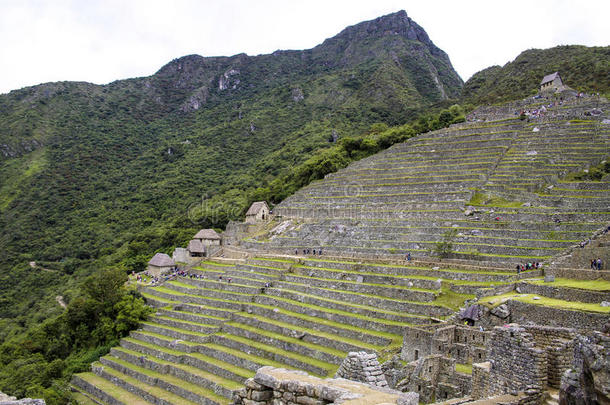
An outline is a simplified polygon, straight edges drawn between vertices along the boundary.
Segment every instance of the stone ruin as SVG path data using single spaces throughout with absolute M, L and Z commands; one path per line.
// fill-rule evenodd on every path
M 342 378 L 354 381 L 357 381 L 381 387 L 387 387 L 388 385 L 384 373 L 375 353 L 357 352 L 350 352 L 344 360 L 335 375 L 335 378 Z
M 572 367 L 565 371 L 561 379 L 559 401 L 560 405 L 601 404 L 610 404 L 610 335 L 599 332 L 595 332 L 592 336 L 588 337 L 578 335 L 574 342 L 573 363 Z
M 245 382 L 245 387 L 234 392 L 233 405 L 310 405 L 341 404 L 377 404 L 418 405 L 418 395 L 412 392 L 404 393 L 384 387 L 375 386 L 340 378 L 330 379 L 322 379 L 311 376 L 301 371 L 280 369 L 267 366 L 257 370 L 256 375 Z
M 411 390 L 420 394 L 420 402 L 425 403 L 460 398 L 460 403 L 491 398 L 503 403 L 540 404 L 545 401 L 548 389 L 560 390 L 561 405 L 609 403 L 610 381 L 610 337 L 607 333 L 595 332 L 589 337 L 581 335 L 577 329 L 549 326 L 508 324 L 484 331 L 474 327 L 438 324 L 406 328 L 401 357 L 384 363 L 383 368 L 390 387 L 400 390 Z M 472 364 L 472 375 L 456 372 L 455 363 Z

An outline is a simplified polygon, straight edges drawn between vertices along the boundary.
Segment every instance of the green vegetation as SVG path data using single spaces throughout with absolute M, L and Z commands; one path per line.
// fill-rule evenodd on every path
M 592 280 L 581 280 L 573 279 L 557 278 L 552 282 L 544 282 L 544 280 L 528 281 L 529 283 L 549 286 L 556 287 L 562 287 L 579 289 L 595 291 L 610 291 L 610 281 L 602 279 Z
M 19 397 L 44 397 L 49 404 L 65 403 L 69 398 L 68 382 L 73 372 L 87 371 L 91 363 L 109 351 L 111 347 L 116 345 L 119 338 L 125 336 L 152 312 L 136 291 L 126 288 L 127 275 L 121 269 L 108 269 L 96 273 L 85 280 L 82 286 L 83 295 L 74 298 L 61 315 L 46 320 L 40 325 L 30 328 L 26 334 L 8 339 L 0 346 L 0 391 Z
M 577 91 L 596 92 L 607 95 L 610 91 L 610 82 L 607 78 L 607 73 L 610 69 L 610 47 L 588 47 L 576 45 L 570 45 L 544 49 L 531 49 L 523 52 L 513 61 L 502 67 L 498 66 L 492 66 L 473 75 L 464 85 L 461 99 L 463 103 L 482 104 L 491 104 L 523 98 L 536 94 L 539 88 L 540 82 L 545 75 L 558 71 L 564 83 Z
M 601 181 L 603 177 L 610 174 L 610 162 L 604 161 L 596 166 L 578 172 L 574 172 L 567 175 L 565 179 L 567 181 Z
M 514 201 L 510 201 L 502 197 L 498 196 L 491 196 L 482 192 L 477 190 L 473 195 L 470 200 L 468 204 L 470 205 L 477 206 L 500 207 L 501 208 L 515 208 L 520 207 L 524 204 L 522 202 Z
M 441 241 L 435 243 L 434 248 L 434 253 L 437 257 L 442 258 L 447 258 L 453 251 L 453 245 L 458 232 L 456 229 L 449 229 L 443 233 Z
M 537 297 L 539 298 L 534 300 L 535 294 L 517 294 L 513 292 L 495 296 L 483 297 L 477 302 L 492 307 L 499 305 L 506 300 L 510 299 L 530 304 L 568 310 L 574 310 L 610 314 L 610 307 L 603 307 L 598 304 L 590 303 L 585 303 L 573 301 L 568 301 L 544 297 Z
M 466 374 L 472 374 L 472 364 L 465 364 L 457 363 L 456 362 L 455 367 L 456 372 Z

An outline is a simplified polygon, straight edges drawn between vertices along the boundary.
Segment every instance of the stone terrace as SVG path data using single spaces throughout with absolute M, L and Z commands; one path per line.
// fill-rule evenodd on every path
M 143 287 L 141 291 L 147 302 L 156 308 L 156 314 L 92 366 L 92 372 L 76 375 L 73 380 L 73 388 L 103 403 L 202 404 L 227 404 L 233 390 L 237 389 L 262 366 L 298 369 L 320 377 L 331 377 L 349 352 L 375 352 L 382 358 L 401 346 L 405 326 L 431 323 L 448 317 L 481 286 L 501 285 L 518 280 L 523 275 L 491 269 L 478 271 L 448 267 L 434 267 L 414 262 L 408 266 L 384 263 L 361 263 L 318 258 L 295 258 L 262 257 L 245 260 L 210 261 L 192 269 L 189 277 L 180 277 L 156 287 Z M 528 272 L 533 277 L 540 272 Z
M 322 248 L 325 253 L 343 256 L 385 256 L 411 254 L 415 257 L 427 256 L 449 229 L 458 230 L 453 243 L 456 257 L 492 262 L 543 261 L 577 244 L 610 221 L 610 182 L 570 182 L 562 180 L 566 175 L 598 164 L 609 156 L 610 144 L 610 125 L 601 123 L 602 117 L 583 116 L 582 112 L 598 107 L 606 111 L 610 104 L 596 97 L 550 109 L 547 116 L 528 121 L 515 118 L 463 124 L 421 135 L 378 154 L 354 163 L 346 168 L 304 188 L 274 208 L 274 212 L 282 221 L 291 220 L 285 231 L 268 239 L 253 239 L 242 242 L 246 248 L 291 255 L 305 248 Z

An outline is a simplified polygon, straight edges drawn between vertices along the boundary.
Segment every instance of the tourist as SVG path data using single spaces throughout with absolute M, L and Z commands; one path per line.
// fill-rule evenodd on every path
M 601 258 L 598 258 L 596 261 L 596 266 L 598 270 L 602 270 L 602 262 Z

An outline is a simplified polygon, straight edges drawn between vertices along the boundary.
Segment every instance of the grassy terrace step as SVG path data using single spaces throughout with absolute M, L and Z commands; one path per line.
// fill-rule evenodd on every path
M 225 325 L 224 332 L 243 337 L 251 340 L 269 345 L 278 347 L 284 350 L 291 351 L 325 362 L 339 365 L 347 355 L 347 352 L 315 344 L 292 337 L 280 335 L 266 330 L 249 325 L 237 322 L 230 322 Z
M 350 334 L 343 335 L 335 333 L 331 333 L 311 328 L 306 325 L 301 326 L 275 319 L 270 320 L 264 316 L 246 313 L 239 313 L 235 315 L 234 321 L 243 324 L 263 329 L 266 331 L 289 337 L 299 336 L 299 340 L 322 346 L 328 348 L 333 348 L 342 352 L 369 350 L 377 351 L 391 343 L 393 340 L 386 340 L 387 343 L 382 345 L 369 343 Z
M 264 304 L 252 304 L 248 306 L 248 315 L 259 318 L 263 317 L 264 322 L 272 321 L 274 325 L 281 326 L 292 330 L 305 331 L 310 334 L 333 338 L 332 335 L 339 335 L 339 339 L 350 339 L 356 344 L 363 342 L 369 344 L 372 349 L 374 346 L 383 347 L 392 344 L 400 344 L 402 340 L 402 336 L 398 334 L 394 334 L 386 332 L 378 332 L 353 325 L 308 315 L 286 309 Z M 235 319 L 244 314 L 238 312 Z
M 294 352 L 281 349 L 276 346 L 256 342 L 246 338 L 226 333 L 219 333 L 216 337 L 220 345 L 231 348 L 269 359 L 286 364 L 294 368 L 306 370 L 318 376 L 323 377 L 329 376 L 334 374 L 338 368 L 336 364 L 329 363 L 314 359 Z
M 210 315 L 203 315 L 187 311 L 177 310 L 171 310 L 162 308 L 158 309 L 156 313 L 164 316 L 171 317 L 176 319 L 190 321 L 199 323 L 203 324 L 214 325 L 219 325 L 223 323 L 228 317 L 222 317 Z
M 320 325 L 324 324 L 326 320 L 352 325 L 370 331 L 378 331 L 402 335 L 405 325 L 414 320 L 402 314 L 401 321 L 378 318 L 338 309 L 329 308 L 318 305 L 309 304 L 286 298 L 275 296 L 263 295 L 256 298 L 257 303 L 270 306 L 281 307 L 278 311 L 284 311 L 301 314 L 307 317 L 314 317 L 317 323 Z M 421 321 L 421 317 L 416 317 L 417 320 Z
M 185 277 L 179 277 L 178 279 L 180 283 L 187 284 L 197 288 L 206 289 L 211 289 L 225 291 L 231 293 L 231 292 L 243 294 L 255 294 L 260 292 L 260 287 L 245 284 L 241 284 L 238 280 L 228 275 L 226 275 L 221 282 L 219 279 L 201 279 Z M 231 283 L 227 282 L 229 277 L 231 277 Z
M 108 372 L 107 366 L 121 373 L 151 386 L 164 390 L 150 393 L 171 403 L 179 403 L 185 400 L 200 404 L 228 404 L 230 399 L 226 396 L 220 395 L 212 390 L 190 382 L 170 374 L 163 374 L 150 369 L 138 366 L 115 356 L 109 355 L 101 358 L 100 362 L 106 366 L 103 370 Z M 165 391 L 172 395 L 167 395 L 164 391 Z
M 266 294 L 276 297 L 289 299 L 334 310 L 338 310 L 388 320 L 409 323 L 425 323 L 429 322 L 429 317 L 425 315 L 406 312 L 399 312 L 365 304 L 349 302 L 342 300 L 323 297 L 311 294 L 301 291 L 296 291 L 284 289 L 277 289 L 271 288 L 266 291 Z
M 149 319 L 154 323 L 175 328 L 184 329 L 188 331 L 201 333 L 204 334 L 214 333 L 214 332 L 218 331 L 218 325 L 203 323 L 199 322 L 199 320 L 193 321 L 175 318 L 171 316 L 157 315 Z
M 187 353 L 167 347 L 173 342 L 167 341 L 167 346 L 163 346 L 146 342 L 135 338 L 125 338 L 121 340 L 121 347 L 134 351 L 159 358 L 170 362 L 188 365 L 209 372 L 227 379 L 242 383 L 248 378 L 252 377 L 255 371 L 238 366 L 234 363 L 229 363 L 207 355 L 202 354 L 198 352 L 198 345 L 188 345 L 192 351 Z
M 230 310 L 241 310 L 242 306 L 242 302 L 215 298 L 204 297 L 200 295 L 183 293 L 176 290 L 167 288 L 163 286 L 151 287 L 144 288 L 144 292 L 159 297 L 176 301 L 180 301 L 189 304 L 194 304 L 213 307 Z
M 117 370 L 108 365 L 98 362 L 92 363 L 92 371 L 96 374 L 111 381 L 115 384 L 134 393 L 147 400 L 156 404 L 171 405 L 171 404 L 182 405 L 194 405 L 198 403 L 172 393 L 160 387 L 142 382 L 136 378 L 132 377 Z
M 196 342 L 207 342 L 209 334 L 192 331 L 188 331 L 183 329 L 165 325 L 149 321 L 145 321 L 140 323 L 143 330 L 153 332 L 177 339 L 186 340 Z
M 292 355 L 287 357 L 280 353 L 285 352 L 275 347 L 272 356 L 266 357 L 256 353 L 252 348 L 259 350 L 263 347 L 261 343 L 253 340 L 244 339 L 248 342 L 247 346 L 241 343 L 235 344 L 235 341 L 228 342 L 221 336 L 230 335 L 226 333 L 214 335 L 214 343 L 198 344 L 183 342 L 174 342 L 166 340 L 163 336 L 148 333 L 144 334 L 137 332 L 132 334 L 140 341 L 145 338 L 149 340 L 141 344 L 162 346 L 164 350 L 157 349 L 151 354 L 157 357 L 170 355 L 170 360 L 175 362 L 177 358 L 188 364 L 208 370 L 208 363 L 217 364 L 227 364 L 238 365 L 241 374 L 247 377 L 250 371 L 255 371 L 262 366 L 267 365 L 282 368 L 299 365 L 308 371 L 318 375 L 326 375 L 327 369 L 333 366 L 306 356 Z M 136 345 L 135 350 L 147 353 L 147 350 L 153 350 L 149 347 L 138 347 L 137 343 L 126 341 L 121 345 Z M 230 368 L 223 367 L 220 372 L 217 368 L 214 372 L 230 378 Z M 188 355 L 175 350 L 179 348 L 187 351 Z M 237 381 L 243 381 L 243 378 L 238 379 L 231 377 Z M 201 363 L 202 356 L 204 361 L 203 367 Z M 235 349 L 236 344 L 239 348 Z
M 569 310 L 573 310 L 604 314 L 610 314 L 610 307 L 603 307 L 597 303 L 586 303 L 563 300 L 545 297 L 539 297 L 539 299 L 535 300 L 536 294 L 517 294 L 512 292 L 501 295 L 486 297 L 479 299 L 479 303 L 494 306 L 508 299 L 514 300 L 534 305 Z
M 382 297 L 397 299 L 406 298 L 426 302 L 433 301 L 436 297 L 437 293 L 436 289 L 418 287 L 403 285 L 391 285 L 379 283 L 352 281 L 348 279 L 326 278 L 312 276 L 308 275 L 289 275 L 285 276 L 284 281 L 310 285 L 323 288 L 329 286 L 335 289 L 365 294 L 370 294 Z M 428 287 L 433 287 L 433 283 L 429 283 Z
M 275 283 L 273 289 L 279 288 L 308 293 L 314 293 L 318 295 L 324 296 L 353 303 L 364 303 L 370 306 L 376 306 L 385 309 L 392 309 L 412 313 L 434 316 L 442 316 L 447 315 L 452 311 L 441 306 L 437 306 L 433 303 L 424 303 L 417 301 L 401 300 L 374 295 L 334 289 L 328 288 L 317 287 L 306 284 L 283 281 Z
M 84 373 L 75 374 L 72 379 L 72 384 L 105 403 L 112 405 L 118 404 L 133 405 L 152 405 L 152 403 L 145 400 L 143 398 L 115 385 L 109 381 L 91 372 L 86 372 Z
M 164 287 L 187 294 L 197 295 L 209 298 L 217 298 L 226 300 L 246 302 L 251 300 L 251 294 L 208 288 L 202 288 L 178 281 L 171 281 L 164 283 Z
M 107 404 L 99 399 L 93 400 L 94 396 L 91 394 L 86 394 L 80 391 L 81 389 L 73 385 L 70 386 L 71 392 L 71 398 L 79 405 L 97 405 L 102 404 L 106 405 Z
M 163 370 L 163 374 L 169 374 L 187 381 L 193 382 L 203 387 L 213 391 L 217 394 L 229 398 L 233 390 L 241 388 L 241 384 L 233 380 L 227 379 L 192 366 L 162 360 L 153 356 L 144 356 L 139 352 L 119 347 L 111 349 L 111 354 L 114 356 L 132 364 L 136 364 L 151 370 Z
M 309 266 L 304 265 L 296 268 L 297 273 L 304 273 L 339 279 L 343 277 L 353 280 L 360 276 L 365 280 L 372 280 L 388 285 L 405 285 L 411 282 L 415 285 L 418 283 L 436 289 L 438 288 L 436 281 L 439 279 L 455 281 L 456 280 L 464 280 L 484 282 L 489 281 L 511 281 L 514 277 L 514 273 L 510 272 L 503 272 L 489 269 L 484 271 L 451 269 L 440 268 L 436 270 L 429 267 L 381 265 L 361 265 L 354 269 L 335 267 L 337 268 L 323 267 L 333 264 L 328 262 L 322 262 Z M 310 264 L 311 261 L 307 261 L 306 264 Z

